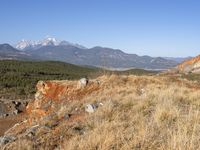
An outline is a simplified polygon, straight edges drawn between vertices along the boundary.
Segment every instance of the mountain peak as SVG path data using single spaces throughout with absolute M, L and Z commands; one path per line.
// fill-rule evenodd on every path
M 0 51 L 19 51 L 20 53 L 20 51 L 14 48 L 9 44 L 5 43 L 6 44 L 0 44 Z
M 20 50 L 35 49 L 37 49 L 44 46 L 59 46 L 61 45 L 70 46 L 68 45 L 83 49 L 87 49 L 83 46 L 78 44 L 71 43 L 67 41 L 61 40 L 59 40 L 53 37 L 47 36 L 47 37 L 41 40 L 37 41 L 27 40 L 23 39 L 16 44 L 15 47 L 16 48 Z
M 55 46 L 59 45 L 61 41 L 56 39 L 57 38 L 51 37 L 46 37 L 46 38 L 40 41 L 39 40 L 37 44 L 44 46 L 53 45 Z
M 16 43 L 15 48 L 20 49 L 18 50 L 23 50 L 24 49 L 32 46 L 33 44 L 34 46 L 34 42 L 30 40 L 28 40 L 22 39 L 21 41 L 17 42 L 17 45 Z

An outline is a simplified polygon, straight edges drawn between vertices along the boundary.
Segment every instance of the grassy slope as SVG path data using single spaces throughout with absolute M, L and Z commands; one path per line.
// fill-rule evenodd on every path
M 38 140 L 37 141 L 27 138 L 20 138 L 15 142 L 10 145 L 12 149 L 19 147 L 22 149 L 55 149 L 55 147 L 59 147 L 60 149 L 75 150 L 80 149 L 95 150 L 107 150 L 111 149 L 118 150 L 140 149 L 144 150 L 149 149 L 153 150 L 158 149 L 169 149 L 192 150 L 200 149 L 200 145 L 199 141 L 200 137 L 199 133 L 200 129 L 200 117 L 199 113 L 200 109 L 200 88 L 199 84 L 180 79 L 172 80 L 170 78 L 162 76 L 119 76 L 114 75 L 110 76 L 103 76 L 98 78 L 101 84 L 99 86 L 99 90 L 95 91 L 90 94 L 86 93 L 81 101 L 77 100 L 71 101 L 64 106 L 62 103 L 56 117 L 50 117 L 48 125 L 58 123 L 55 128 L 46 131 L 38 130 L 34 138 Z M 92 114 L 83 113 L 84 117 L 81 119 L 81 113 L 87 103 L 95 103 L 100 101 L 104 105 L 100 107 Z M 60 114 L 74 114 L 80 115 L 78 122 L 75 118 L 64 120 L 58 120 Z M 80 112 L 75 111 L 76 107 L 80 109 Z M 38 123 L 42 123 L 40 119 Z

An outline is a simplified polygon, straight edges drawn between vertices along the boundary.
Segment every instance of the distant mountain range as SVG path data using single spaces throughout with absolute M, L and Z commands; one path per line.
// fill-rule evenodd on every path
M 11 46 L 12 45 L 6 44 L 0 44 L 0 59 L 30 59 L 33 57 L 28 54 L 22 51 L 16 49 Z
M 165 59 L 174 61 L 178 63 L 182 63 L 182 62 L 190 59 L 194 57 L 187 56 L 189 57 L 164 57 Z
M 123 69 L 138 68 L 154 70 L 162 70 L 170 68 L 175 66 L 180 63 L 180 59 L 185 59 L 180 57 L 179 59 L 167 57 L 166 58 L 158 57 L 143 56 L 139 56 L 135 54 L 128 54 L 120 50 L 111 48 L 99 47 L 87 48 L 81 45 L 72 43 L 65 41 L 57 40 L 53 38 L 48 37 L 40 41 L 33 41 L 23 40 L 19 42 L 13 47 L 8 44 L 0 44 L 0 59 L 11 59 L 34 60 L 53 60 L 65 62 L 74 64 L 79 65 L 83 65 L 99 67 L 103 67 L 111 69 Z

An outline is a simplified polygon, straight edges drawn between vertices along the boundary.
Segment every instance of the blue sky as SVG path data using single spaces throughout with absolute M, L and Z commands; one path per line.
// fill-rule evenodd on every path
M 43 38 L 48 35 L 61 39 L 81 44 L 87 47 L 99 46 L 117 48 L 129 53 L 135 53 L 140 55 L 163 56 L 172 56 L 176 57 L 187 56 L 194 56 L 200 53 L 200 0 L 0 0 L 0 43 L 14 43 L 19 40 L 26 39 L 38 40 Z

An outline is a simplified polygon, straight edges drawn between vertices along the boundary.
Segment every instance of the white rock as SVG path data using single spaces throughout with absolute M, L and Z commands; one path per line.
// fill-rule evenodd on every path
M 0 146 L 3 145 L 4 145 L 15 140 L 16 138 L 12 136 L 2 136 L 4 137 L 0 137 Z
M 146 92 L 145 91 L 144 89 L 141 89 L 141 92 L 142 94 Z
M 79 88 L 81 88 L 87 86 L 88 82 L 88 79 L 84 78 L 81 78 L 79 81 Z
M 94 111 L 98 108 L 93 104 L 87 104 L 85 107 L 85 111 L 89 113 L 91 113 L 96 112 Z
M 100 101 L 99 106 L 103 106 L 103 102 L 102 104 Z

